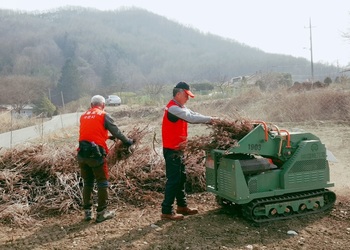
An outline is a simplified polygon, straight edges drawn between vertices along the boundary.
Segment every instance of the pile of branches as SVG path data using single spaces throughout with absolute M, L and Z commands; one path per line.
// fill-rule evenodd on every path
M 110 200 L 117 199 L 139 206 L 157 203 L 161 194 L 164 190 L 165 177 L 164 166 L 164 162 L 161 149 L 156 147 L 157 142 L 155 134 L 147 126 L 141 129 L 136 127 L 127 133 L 127 137 L 134 140 L 134 144 L 129 147 L 125 145 L 120 141 L 116 141 L 110 148 L 110 151 L 107 158 L 109 166 L 110 182 Z M 147 139 L 147 142 L 142 141 L 146 135 Z
M 211 131 L 209 135 L 196 136 L 189 140 L 187 142 L 185 146 L 185 162 L 189 179 L 187 182 L 187 189 L 196 192 L 204 191 L 206 189 L 205 180 L 205 164 L 206 154 L 215 149 L 226 150 L 238 145 L 238 141 L 250 132 L 253 128 L 252 122 L 248 120 L 240 120 L 232 121 L 225 119 L 221 120 L 215 120 L 212 124 L 208 125 Z
M 8 150 L 0 157 L 0 193 L 1 197 L 0 206 L 0 217 L 1 221 L 22 225 L 31 222 L 33 218 L 27 216 L 30 214 L 34 217 L 39 217 L 46 214 L 66 213 L 71 209 L 78 209 L 81 198 L 81 193 L 79 185 L 79 178 L 77 168 L 75 161 L 75 152 L 70 146 L 58 147 L 53 147 L 49 145 L 39 145 L 9 150 Z
M 82 197 L 82 181 L 76 158 L 76 145 L 53 146 L 48 144 L 43 144 L 8 150 L 0 156 L 0 221 L 21 225 L 32 222 L 34 218 L 48 215 L 68 213 L 72 211 L 81 209 Z M 136 142 L 130 147 L 125 146 L 122 142 L 118 140 L 112 143 L 107 159 L 109 167 L 110 181 L 109 195 L 110 203 L 127 203 L 139 206 L 157 205 L 162 198 L 165 186 L 165 167 L 161 144 L 157 140 L 154 132 L 147 126 L 141 129 L 136 127 L 126 134 Z M 185 159 L 188 174 L 187 185 L 187 192 L 202 192 L 206 190 L 205 181 L 205 152 L 214 148 L 227 148 L 235 145 L 240 138 L 250 131 L 251 127 L 245 122 L 237 122 L 219 121 L 209 126 L 212 130 L 211 135 L 196 137 L 189 141 L 185 150 Z
M 215 120 L 210 126 L 211 131 L 209 135 L 196 136 L 192 139 L 188 141 L 185 147 L 187 155 L 197 154 L 203 151 L 207 152 L 213 149 L 217 149 L 226 150 L 233 147 L 237 146 L 238 141 L 250 132 L 253 128 L 252 122 L 249 120 L 238 120 L 234 121 L 226 120 Z

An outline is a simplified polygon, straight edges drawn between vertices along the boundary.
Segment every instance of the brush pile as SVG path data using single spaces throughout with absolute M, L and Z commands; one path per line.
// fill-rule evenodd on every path
M 209 135 L 196 136 L 189 140 L 188 141 L 185 147 L 185 162 L 187 170 L 187 181 L 186 185 L 187 190 L 191 190 L 193 192 L 202 192 L 206 190 L 205 179 L 205 163 L 206 153 L 213 149 L 218 149 L 225 150 L 237 146 L 238 141 L 251 131 L 254 128 L 250 121 L 246 120 L 238 120 L 234 121 L 226 120 L 216 120 L 210 125 L 208 125 L 211 130 Z
M 216 120 L 210 125 L 211 133 L 208 135 L 197 136 L 187 142 L 186 148 L 187 154 L 195 154 L 201 151 L 209 151 L 213 149 L 218 149 L 225 150 L 237 146 L 237 142 L 241 139 L 253 129 L 252 121 L 246 120 L 238 120 L 234 121 L 226 120 Z
M 69 213 L 69 211 L 81 209 L 82 194 L 81 196 L 82 184 L 80 172 L 76 159 L 76 145 L 56 146 L 45 144 L 7 150 L 0 157 L 0 221 L 20 225 L 31 223 L 36 218 L 57 214 Z M 147 126 L 142 129 L 135 127 L 126 134 L 136 142 L 129 148 L 125 146 L 118 140 L 111 145 L 109 154 L 107 159 L 110 171 L 110 187 L 109 192 L 110 203 L 119 204 L 128 203 L 137 206 L 146 206 L 158 204 L 162 198 L 166 179 L 165 174 L 161 143 L 157 142 L 155 133 Z M 226 121 L 222 120 L 207 126 L 213 131 L 208 135 L 199 136 L 189 140 L 185 152 L 185 160 L 188 172 L 187 187 L 187 192 L 205 192 L 205 152 L 214 148 L 226 149 L 236 145 L 238 140 L 248 133 L 252 128 L 249 122 L 241 121 Z
M 75 161 L 75 152 L 72 148 L 67 146 L 58 148 L 48 145 L 38 145 L 25 148 L 12 149 L 5 152 L 0 159 L 0 191 L 1 195 L 0 208 L 0 221 L 18 224 L 30 223 L 34 217 L 59 213 L 66 213 L 71 209 L 78 209 L 81 199 L 81 195 L 77 165 Z M 30 214 L 32 218 L 28 217 Z

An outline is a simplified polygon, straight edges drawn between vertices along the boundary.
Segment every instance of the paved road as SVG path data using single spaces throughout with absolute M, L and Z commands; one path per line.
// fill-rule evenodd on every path
M 82 113 L 76 112 L 78 113 L 73 113 L 55 116 L 51 120 L 47 121 L 42 124 L 24 128 L 10 132 L 5 132 L 7 133 L 0 134 L 0 148 L 9 148 L 21 143 L 34 139 L 39 138 L 43 135 L 51 133 L 56 130 L 75 125 L 79 125 L 79 118 Z

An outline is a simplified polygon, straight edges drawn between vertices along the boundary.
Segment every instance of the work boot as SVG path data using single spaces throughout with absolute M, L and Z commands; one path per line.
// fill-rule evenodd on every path
M 113 211 L 109 211 L 106 209 L 102 210 L 104 211 L 98 212 L 97 211 L 96 222 L 98 223 L 102 222 L 106 220 L 111 219 L 115 216 L 115 212 Z
M 170 214 L 161 214 L 161 219 L 166 220 L 183 220 L 184 218 L 185 217 L 181 214 L 172 213 Z
M 194 208 L 192 209 L 186 206 L 187 207 L 182 207 L 178 206 L 176 211 L 178 214 L 187 215 L 193 215 L 198 214 L 198 210 Z
M 91 209 L 86 209 L 84 210 L 85 216 L 85 221 L 90 221 L 92 219 L 93 215 L 93 213 Z

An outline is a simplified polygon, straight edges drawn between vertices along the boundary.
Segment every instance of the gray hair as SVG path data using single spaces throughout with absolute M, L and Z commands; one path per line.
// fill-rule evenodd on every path
M 91 100 L 91 104 L 94 106 L 99 106 L 103 104 L 105 104 L 105 98 L 103 96 L 99 95 L 96 95 L 92 97 Z
M 177 87 L 173 88 L 173 97 L 175 97 L 177 93 L 185 91 L 183 89 L 179 88 L 175 88 Z

